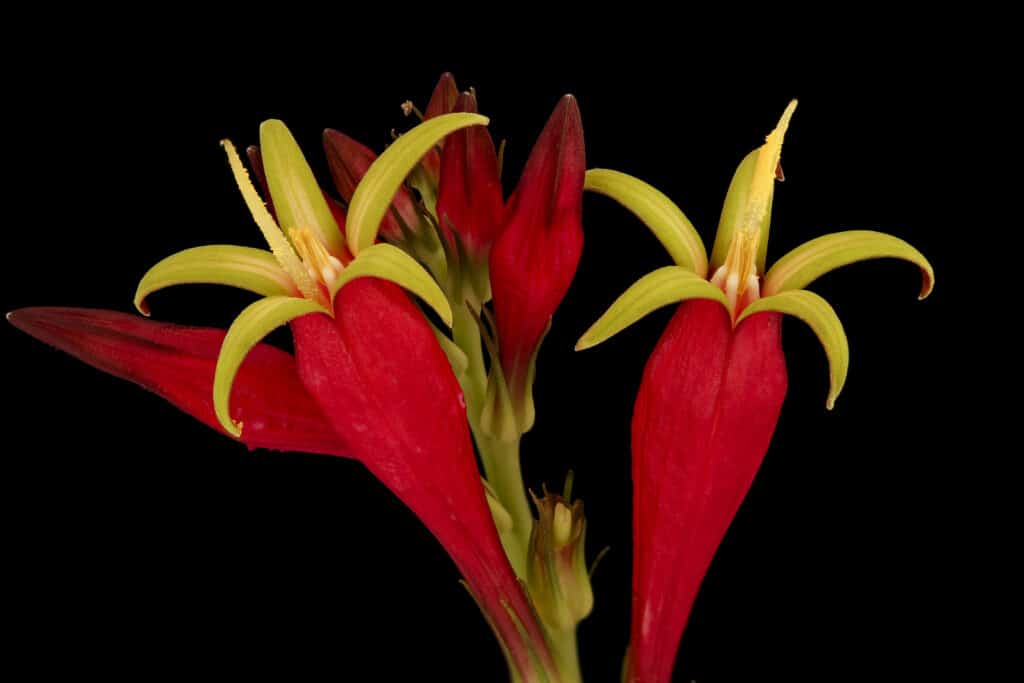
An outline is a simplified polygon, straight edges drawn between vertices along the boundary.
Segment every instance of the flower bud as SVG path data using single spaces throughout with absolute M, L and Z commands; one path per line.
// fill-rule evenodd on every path
M 539 516 L 534 525 L 530 540 L 527 574 L 528 587 L 538 613 L 548 628 L 562 631 L 572 629 L 589 614 L 593 607 L 594 599 L 585 559 L 584 542 L 586 523 L 581 499 L 571 503 L 560 495 L 547 493 L 543 498 L 534 500 Z

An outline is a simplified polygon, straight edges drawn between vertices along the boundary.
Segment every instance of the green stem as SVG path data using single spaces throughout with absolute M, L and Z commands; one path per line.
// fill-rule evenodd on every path
M 478 440 L 486 477 L 500 502 L 509 513 L 513 521 L 513 527 L 511 531 L 503 535 L 503 543 L 517 577 L 525 581 L 530 534 L 533 526 L 533 515 L 527 498 L 520 465 L 519 438 L 512 442 L 504 442 L 484 436 Z
M 466 306 L 453 303 L 453 339 L 467 356 L 468 366 L 462 381 L 463 392 L 466 400 L 468 420 L 479 450 L 485 476 L 499 501 L 509 513 L 513 521 L 513 530 L 502 535 L 503 547 L 516 574 L 526 586 L 529 543 L 534 521 L 522 475 L 520 457 L 520 438 L 507 442 L 492 438 L 480 428 L 479 420 L 486 393 L 487 377 L 479 328 L 475 319 Z M 562 631 L 548 630 L 549 643 L 560 677 L 559 683 L 583 683 L 578 658 L 575 628 Z
M 486 393 L 487 379 L 479 327 L 473 315 L 465 306 L 453 305 L 453 340 L 466 354 L 468 361 L 467 371 L 463 380 L 463 390 L 466 400 L 469 423 L 479 449 L 486 479 L 493 489 L 500 503 L 506 508 L 513 520 L 512 532 L 502 536 L 507 555 L 518 577 L 524 581 L 529 540 L 534 518 L 527 498 L 520 465 L 519 439 L 509 442 L 500 441 L 491 437 L 480 428 L 479 421 Z
M 561 678 L 559 683 L 582 683 L 582 677 L 579 662 L 575 627 L 561 631 L 549 630 L 548 634 L 550 639 L 552 653 Z

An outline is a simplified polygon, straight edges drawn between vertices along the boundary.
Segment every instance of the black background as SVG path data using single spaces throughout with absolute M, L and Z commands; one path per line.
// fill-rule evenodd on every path
M 942 53 L 896 50 L 880 39 L 851 43 L 840 61 L 779 46 L 739 56 L 725 43 L 707 52 L 662 42 L 663 50 L 639 51 L 615 39 L 568 45 L 558 33 L 476 42 L 396 35 L 382 27 L 360 42 L 339 24 L 279 43 L 267 29 L 227 24 L 221 33 L 157 32 L 157 21 L 141 32 L 63 31 L 42 40 L 62 58 L 51 66 L 12 71 L 5 152 L 8 165 L 3 306 L 74 305 L 129 311 L 135 284 L 147 267 L 171 252 L 203 243 L 261 244 L 234 186 L 217 140 L 253 143 L 263 118 L 284 118 L 325 180 L 319 132 L 333 126 L 379 149 L 407 122 L 397 106 L 408 97 L 423 107 L 440 72 L 452 69 L 461 87 L 475 86 L 495 139 L 508 138 L 504 183 L 510 190 L 534 139 L 561 93 L 577 94 L 587 136 L 588 165 L 619 169 L 648 180 L 677 201 L 710 245 L 733 167 L 772 127 L 790 97 L 801 98 L 782 156 L 787 179 L 777 190 L 768 261 L 818 234 L 848 228 L 877 228 L 907 239 L 931 258 L 939 280 L 932 299 L 918 303 L 916 268 L 892 261 L 857 265 L 815 283 L 845 322 L 852 352 L 849 380 L 834 412 L 824 410 L 828 367 L 814 335 L 795 321 L 784 327 L 791 386 L 775 438 L 755 484 L 711 568 L 684 638 L 674 681 L 721 681 L 915 677 L 958 648 L 946 621 L 957 594 L 949 529 L 962 504 L 948 493 L 959 424 L 953 419 L 961 339 L 950 318 L 963 311 L 953 279 L 955 223 L 945 202 L 957 201 L 945 142 L 959 108 Z M 15 660 L 42 675 L 70 670 L 146 680 L 158 673 L 234 677 L 271 675 L 284 680 L 504 680 L 499 650 L 440 547 L 404 509 L 355 462 L 316 456 L 246 451 L 148 394 L 86 367 L 4 326 L 6 448 L 3 460 L 6 608 Z M 590 521 L 588 551 L 612 548 L 595 576 L 596 608 L 579 632 L 586 679 L 616 681 L 628 633 L 630 552 L 629 415 L 644 362 L 671 312 L 661 310 L 605 345 L 577 355 L 574 340 L 632 280 L 670 260 L 639 223 L 607 199 L 586 197 L 583 260 L 539 361 L 537 426 L 523 441 L 527 483 L 559 485 L 571 466 Z M 250 297 L 213 287 L 168 290 L 152 299 L 156 319 L 226 327 Z

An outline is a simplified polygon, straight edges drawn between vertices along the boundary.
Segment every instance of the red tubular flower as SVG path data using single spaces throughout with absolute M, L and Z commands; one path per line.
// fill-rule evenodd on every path
M 475 460 L 460 387 L 427 319 L 397 284 L 418 295 L 450 325 L 451 311 L 440 289 L 416 261 L 390 244 L 376 244 L 376 233 L 397 187 L 423 154 L 447 134 L 462 127 L 488 123 L 484 117 L 464 113 L 440 117 L 407 133 L 383 155 L 352 195 L 346 228 L 351 253 L 339 226 L 340 210 L 325 199 L 291 134 L 280 121 L 266 121 L 261 128 L 261 162 L 276 213 L 272 216 L 252 185 L 232 144 L 224 143 L 238 187 L 272 251 L 220 245 L 188 249 L 159 262 L 142 278 L 136 296 L 137 307 L 146 313 L 145 298 L 159 288 L 201 281 L 234 286 L 265 296 L 245 309 L 227 331 L 183 328 L 134 319 L 119 313 L 73 309 L 25 309 L 9 316 L 16 326 L 100 368 L 149 388 L 206 423 L 254 447 L 284 448 L 355 457 L 413 510 L 449 553 L 500 639 L 517 680 L 528 682 L 556 679 L 545 636 L 501 546 Z M 256 343 L 273 329 L 290 322 L 297 352 L 294 359 L 284 352 Z
M 553 666 L 545 649 L 531 655 L 530 648 L 546 641 L 501 546 L 480 479 L 467 424 L 461 390 L 442 351 L 420 310 L 393 284 L 365 278 L 343 288 L 335 299 L 335 318 L 320 314 L 303 316 L 292 322 L 299 376 L 344 441 L 352 444 L 353 452 L 381 482 L 390 488 L 431 530 L 452 557 L 508 651 L 520 675 L 527 675 L 535 668 L 529 657 L 539 655 L 547 669 Z
M 518 184 L 506 207 L 505 224 L 491 251 L 490 272 L 501 362 L 521 431 L 525 431 L 532 421 L 530 368 L 544 332 L 574 277 L 582 249 L 583 238 L 581 216 L 585 168 L 585 156 L 582 123 L 575 98 L 568 94 L 558 104 L 532 150 Z
M 714 554 L 752 482 L 770 442 L 788 385 L 781 343 L 781 315 L 768 312 L 746 319 L 734 330 L 728 313 L 718 302 L 695 300 L 680 305 L 647 363 L 635 405 L 632 426 L 634 501 L 634 597 L 629 681 L 670 681 L 677 646 L 697 592 Z
M 634 509 L 633 595 L 631 635 L 626 679 L 633 683 L 669 682 L 678 646 L 700 584 L 766 453 L 788 387 L 781 342 L 781 314 L 792 314 L 810 325 L 824 346 L 829 359 L 831 383 L 827 406 L 831 408 L 845 380 L 849 352 L 841 322 L 826 301 L 802 288 L 831 269 L 867 258 L 898 257 L 919 265 L 924 275 L 921 299 L 931 292 L 933 269 L 917 250 L 895 237 L 871 231 L 851 231 L 822 236 L 790 252 L 764 273 L 770 209 L 783 138 L 795 106 L 794 100 L 764 144 L 741 161 L 729 189 L 710 262 L 694 228 L 675 204 L 648 184 L 616 171 L 596 169 L 587 172 L 587 188 L 614 198 L 644 220 L 678 263 L 655 271 L 636 282 L 580 340 L 577 349 L 595 345 L 659 307 L 682 301 L 647 362 L 635 405 L 632 426 Z
M 449 230 L 455 231 L 473 261 L 485 265 L 492 244 L 501 232 L 504 208 L 504 203 L 495 147 L 489 131 L 483 127 L 472 127 L 455 132 L 446 140 L 442 160 L 437 210 L 439 223 L 446 236 L 450 239 Z M 461 93 L 454 111 L 461 112 L 477 112 L 477 101 L 472 93 Z

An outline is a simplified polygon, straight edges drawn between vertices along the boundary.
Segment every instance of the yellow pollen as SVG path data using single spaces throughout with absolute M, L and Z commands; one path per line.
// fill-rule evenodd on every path
M 328 286 L 337 278 L 343 268 L 341 261 L 329 253 L 323 244 L 311 230 L 304 228 L 294 228 L 289 230 L 289 236 L 295 249 L 301 258 L 304 266 L 312 279 L 317 280 Z
M 793 99 L 786 108 L 776 126 L 759 149 L 747 202 L 731 241 L 724 264 L 711 280 L 722 287 L 735 313 L 737 304 L 754 282 L 756 286 L 758 276 L 756 260 L 761 238 L 761 229 L 769 210 L 780 163 L 782 142 L 797 104 Z

